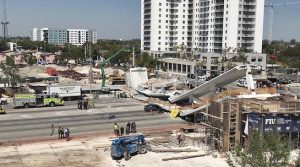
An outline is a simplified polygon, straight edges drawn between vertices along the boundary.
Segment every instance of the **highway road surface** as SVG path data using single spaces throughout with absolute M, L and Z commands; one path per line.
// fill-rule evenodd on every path
M 92 132 L 105 131 L 112 132 L 113 124 L 116 121 L 121 127 L 121 125 L 125 126 L 128 121 L 135 121 L 137 125 L 137 129 L 147 127 L 161 127 L 167 125 L 171 125 L 185 123 L 183 120 L 170 118 L 170 116 L 166 113 L 161 114 L 154 112 L 144 112 L 143 108 L 145 104 L 129 99 L 101 98 L 95 103 L 95 108 L 87 110 L 81 110 L 77 109 L 77 102 L 67 102 L 65 106 L 53 107 L 32 108 L 26 109 L 14 109 L 7 107 L 7 115 L 0 115 L 0 140 L 20 140 L 28 138 L 36 137 L 57 136 L 57 127 L 61 126 L 70 128 L 71 134 L 80 134 L 88 132 Z M 52 127 L 52 123 L 55 128 L 53 133 Z

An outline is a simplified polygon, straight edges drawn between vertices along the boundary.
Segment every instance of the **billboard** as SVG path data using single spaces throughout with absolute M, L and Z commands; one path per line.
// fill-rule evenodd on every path
M 264 114 L 264 115 L 253 113 L 251 113 L 247 115 L 247 119 L 245 132 L 248 132 L 249 129 L 254 129 L 258 130 L 262 127 L 264 132 L 274 131 L 286 133 L 287 132 L 300 132 L 300 116 L 297 116 L 293 114 Z

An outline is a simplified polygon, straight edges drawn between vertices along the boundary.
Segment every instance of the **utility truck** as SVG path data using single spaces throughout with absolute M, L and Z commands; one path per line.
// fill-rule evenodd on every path
M 43 94 L 55 95 L 55 94 L 59 95 L 59 97 L 66 101 L 76 100 L 81 99 L 82 95 L 81 90 L 82 92 L 81 86 L 65 86 L 55 85 L 51 85 L 47 87 L 45 91 L 43 91 Z
M 148 142 L 145 141 L 144 137 L 145 136 L 140 134 L 140 135 L 125 136 L 114 139 L 111 146 L 111 155 L 112 159 L 117 159 L 123 156 L 126 161 L 129 160 L 129 159 L 131 155 L 136 153 L 140 154 L 144 154 L 147 153 L 147 150 L 151 150 L 151 147 Z
M 44 106 L 48 106 L 52 107 L 65 104 L 64 103 L 64 101 L 57 95 L 53 95 L 35 94 L 15 94 L 13 100 L 13 104 L 14 108 L 22 107 L 25 108 L 33 107 L 40 106 L 38 107 Z

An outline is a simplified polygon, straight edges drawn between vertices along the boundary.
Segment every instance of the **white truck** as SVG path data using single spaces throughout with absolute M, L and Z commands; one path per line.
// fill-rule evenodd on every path
M 81 86 L 67 86 L 55 85 L 51 85 L 47 87 L 45 91 L 43 91 L 43 94 L 50 94 L 50 95 L 54 94 L 58 94 L 60 98 L 61 98 L 66 101 L 77 100 L 81 98 L 82 96 L 82 91 Z

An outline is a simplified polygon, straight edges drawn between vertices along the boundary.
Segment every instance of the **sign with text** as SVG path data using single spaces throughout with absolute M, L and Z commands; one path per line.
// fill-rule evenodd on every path
M 259 127 L 263 127 L 264 132 L 272 131 L 283 132 L 299 132 L 300 130 L 300 116 L 297 116 L 293 114 L 266 114 L 263 116 L 259 114 L 251 113 L 249 114 L 248 115 L 248 121 L 247 121 L 249 129 L 251 128 L 257 130 L 261 128 Z

